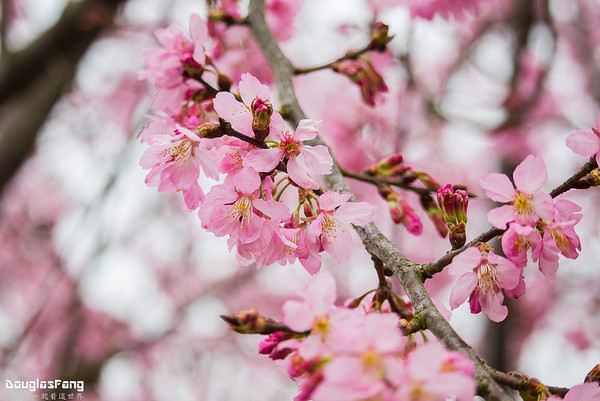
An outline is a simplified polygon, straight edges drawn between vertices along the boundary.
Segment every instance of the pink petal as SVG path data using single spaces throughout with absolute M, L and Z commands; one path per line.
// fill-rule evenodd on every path
M 336 283 L 334 277 L 326 271 L 322 271 L 319 275 L 314 277 L 310 283 L 306 287 L 302 294 L 306 301 L 310 303 L 312 306 L 313 313 L 318 316 L 325 314 L 333 307 L 336 297 Z
M 195 47 L 194 50 L 193 59 L 200 64 L 203 65 L 205 64 L 206 58 L 203 44 L 207 38 L 208 32 L 207 26 L 205 22 L 199 15 L 194 13 L 190 17 L 190 34 L 193 43 Z
M 310 167 L 311 172 L 316 175 L 322 175 L 331 173 L 331 169 L 333 165 L 333 161 L 327 147 L 322 145 L 318 145 L 314 147 L 308 146 L 304 146 L 302 149 L 302 153 L 299 157 L 304 157 L 304 161 L 306 165 Z
M 491 291 L 486 294 L 488 295 L 483 295 L 483 291 L 479 293 L 479 301 L 481 305 L 481 309 L 483 313 L 487 315 L 489 319 L 495 322 L 499 322 L 504 320 L 508 314 L 508 308 L 502 304 L 504 299 L 504 296 L 502 292 L 495 292 Z
M 498 202 L 507 202 L 514 196 L 515 192 L 513 185 L 505 174 L 491 173 L 479 180 L 480 186 L 484 189 L 487 196 L 491 199 Z
M 287 219 L 290 217 L 290 213 L 289 209 L 287 205 L 281 202 L 271 200 L 256 199 L 252 203 L 255 208 L 264 214 L 277 221 L 282 221 Z
M 259 172 L 269 172 L 273 170 L 278 164 L 285 152 L 282 148 L 259 149 L 257 148 L 250 151 L 244 158 L 244 163 Z
M 451 290 L 449 302 L 452 310 L 456 309 L 459 306 L 464 303 L 471 293 L 477 284 L 477 274 L 472 271 L 464 274 L 456 281 Z
M 481 263 L 481 254 L 480 250 L 474 247 L 469 247 L 453 259 L 451 264 L 448 267 L 448 271 L 450 275 L 457 276 L 461 275 L 474 269 Z
M 349 230 L 341 228 L 343 229 L 338 230 L 335 236 L 329 236 L 326 242 L 323 243 L 323 246 L 326 251 L 337 260 L 339 264 L 344 264 L 349 262 L 352 256 L 353 244 L 352 237 Z
M 282 308 L 284 316 L 283 323 L 295 331 L 300 332 L 309 330 L 312 326 L 314 318 L 312 311 L 306 303 L 295 301 L 286 301 Z
M 308 119 L 302 119 L 299 123 L 295 133 L 296 138 L 300 141 L 303 141 L 313 139 L 317 135 L 317 131 L 316 127 L 320 122 L 320 121 Z
M 246 135 L 253 137 L 252 124 L 252 114 L 249 108 L 236 100 L 234 95 L 229 92 L 218 92 L 213 102 L 214 108 L 221 118 L 231 123 L 232 127 L 236 130 Z
M 348 201 L 351 197 L 351 194 L 343 194 L 333 191 L 328 191 L 323 194 L 319 196 L 319 206 L 321 210 L 330 211 L 334 210 L 337 207 Z
M 506 205 L 490 210 L 487 215 L 487 218 L 490 223 L 497 228 L 502 229 L 506 229 L 507 223 L 515 221 L 516 216 L 510 205 Z
M 253 168 L 249 167 L 250 168 L 244 168 L 234 176 L 230 176 L 227 178 L 231 177 L 231 183 L 236 186 L 241 193 L 245 195 L 251 194 L 259 189 L 261 181 L 258 173 Z
M 539 217 L 549 221 L 553 219 L 555 211 L 554 205 L 552 199 L 550 195 L 545 193 L 539 193 L 534 196 L 533 201 L 535 206 L 535 211 L 538 216 Z
M 291 179 L 299 186 L 304 188 L 313 189 L 318 189 L 319 187 L 318 183 L 313 180 L 308 174 L 308 169 L 304 162 L 303 158 L 297 157 L 289 160 L 287 166 L 287 171 Z
M 375 206 L 365 202 L 347 202 L 340 206 L 335 213 L 336 220 L 342 223 L 349 224 L 353 224 L 361 226 L 366 224 L 375 219 L 377 214 L 377 209 Z
M 541 157 L 532 155 L 528 155 L 516 168 L 513 173 L 513 177 L 517 188 L 523 192 L 528 194 L 532 194 L 539 190 L 546 182 L 548 177 L 546 167 Z
M 270 100 L 270 92 L 268 87 L 264 85 L 255 77 L 249 73 L 245 73 L 241 75 L 241 79 L 239 85 L 240 96 L 245 104 L 250 107 L 253 101 L 257 97 L 263 100 Z
M 597 153 L 600 149 L 600 139 L 596 134 L 591 131 L 585 130 L 575 130 L 570 133 L 566 139 L 566 145 L 573 151 L 577 154 L 585 157 L 589 157 Z

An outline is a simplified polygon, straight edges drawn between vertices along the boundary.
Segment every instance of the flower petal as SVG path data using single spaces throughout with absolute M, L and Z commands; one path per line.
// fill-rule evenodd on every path
M 449 302 L 452 310 L 456 309 L 459 306 L 464 303 L 471 293 L 477 284 L 477 274 L 472 271 L 464 274 L 456 281 L 451 290 Z
M 487 196 L 491 199 L 498 202 L 507 202 L 514 196 L 515 192 L 513 185 L 505 174 L 491 173 L 479 180 L 480 186 L 484 189 Z
M 490 210 L 487 215 L 487 218 L 490 223 L 497 228 L 502 229 L 506 229 L 507 223 L 515 221 L 515 214 L 510 205 L 506 205 Z
M 515 169 L 513 175 L 516 187 L 523 192 L 528 194 L 532 194 L 539 190 L 546 182 L 548 177 L 546 167 L 541 157 L 532 155 L 528 155 Z
M 585 157 L 589 157 L 597 153 L 600 149 L 600 139 L 596 134 L 591 131 L 587 130 L 575 130 L 570 133 L 566 139 L 566 144 L 571 150 L 577 154 Z

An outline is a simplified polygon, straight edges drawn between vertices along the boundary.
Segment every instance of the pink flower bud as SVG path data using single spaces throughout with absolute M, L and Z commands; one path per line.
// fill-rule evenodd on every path
M 262 142 L 269 134 L 269 126 L 271 121 L 271 117 L 273 113 L 273 106 L 269 101 L 265 101 L 257 97 L 252 101 L 251 108 L 253 118 L 252 125 L 252 129 L 254 133 L 257 140 Z
M 375 105 L 375 97 L 383 92 L 387 92 L 388 88 L 380 74 L 374 69 L 368 57 L 364 56 L 357 60 L 344 60 L 337 62 L 332 65 L 333 70 L 349 77 L 354 83 L 358 84 L 361 90 L 361 94 L 363 99 L 368 105 L 373 106 Z
M 371 32 L 371 40 L 368 46 L 368 48 L 372 50 L 376 50 L 382 52 L 386 50 L 386 46 L 393 38 L 393 36 L 389 36 L 389 27 L 382 22 L 377 22 L 374 26 Z

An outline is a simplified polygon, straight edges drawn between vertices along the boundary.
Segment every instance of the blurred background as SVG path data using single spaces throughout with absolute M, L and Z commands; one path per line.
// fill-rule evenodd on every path
M 232 334 L 218 316 L 253 307 L 270 317 L 281 318 L 281 304 L 306 285 L 311 276 L 300 266 L 242 267 L 229 252 L 225 240 L 202 231 L 196 213 L 182 212 L 179 194 L 161 195 L 144 184 L 145 171 L 137 164 L 145 148 L 136 137 L 146 122 L 154 89 L 136 76 L 144 66 L 142 52 L 157 45 L 153 29 L 175 24 L 187 34 L 189 14 L 193 12 L 206 16 L 208 3 L 196 0 L 3 0 L 0 27 L 0 399 L 10 399 L 28 392 L 6 389 L 5 380 L 84 380 L 86 400 L 292 400 L 296 386 L 265 357 L 257 354 L 258 337 Z M 530 152 L 543 156 L 550 178 L 543 190 L 550 191 L 586 162 L 563 144 L 570 130 L 595 127 L 600 101 L 600 32 L 595 28 L 600 15 L 600 2 L 593 0 L 486 0 L 469 13 L 430 20 L 410 17 L 409 1 L 315 0 L 296 1 L 273 0 L 267 5 L 292 9 L 294 25 L 278 28 L 284 51 L 297 67 L 326 63 L 368 43 L 371 24 L 378 19 L 388 24 L 394 37 L 389 52 L 370 56 L 389 89 L 373 108 L 363 103 L 358 89 L 347 78 L 326 70 L 296 78 L 298 95 L 307 115 L 322 122 L 320 131 L 343 167 L 356 172 L 393 152 L 402 152 L 407 163 L 432 175 L 440 183 L 464 184 L 474 195 L 469 212 L 468 239 L 489 228 L 485 215 L 491 206 L 476 182 L 490 171 L 510 173 Z M 507 321 L 496 325 L 480 315 L 471 315 L 465 305 L 453 312 L 452 325 L 496 367 L 505 371 L 520 370 L 550 385 L 573 386 L 600 360 L 599 191 L 592 189 L 566 195 L 583 207 L 584 220 L 576 228 L 584 247 L 578 260 L 562 260 L 555 286 L 549 286 L 533 264 L 527 268 L 528 294 L 511 303 Z M 421 263 L 435 260 L 450 248 L 421 212 L 425 232 L 417 238 L 391 223 L 384 203 L 370 186 L 351 182 L 359 198 L 379 205 L 379 225 L 412 260 Z M 236 33 L 212 38 L 208 45 L 216 64 L 235 79 L 246 70 L 268 83 L 271 75 L 244 27 L 235 27 Z M 369 258 L 357 239 L 353 261 L 344 267 L 325 257 L 323 267 L 337 276 L 339 301 L 362 294 L 378 284 Z M 430 293 L 447 305 L 450 281 L 444 272 L 427 283 Z M 418 200 L 406 194 L 417 210 Z M 202 181 L 205 192 L 211 183 Z

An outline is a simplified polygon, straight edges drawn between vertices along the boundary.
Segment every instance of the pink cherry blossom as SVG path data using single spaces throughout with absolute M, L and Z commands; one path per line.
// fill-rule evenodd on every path
M 493 321 L 498 322 L 504 320 L 509 312 L 506 306 L 502 305 L 504 298 L 504 290 L 513 290 L 520 284 L 522 276 L 522 270 L 506 259 L 497 255 L 492 251 L 481 251 L 475 247 L 471 247 L 456 256 L 448 268 L 450 275 L 459 277 L 452 287 L 450 298 L 450 307 L 455 309 L 469 298 L 472 314 L 482 311 Z
M 502 249 L 507 258 L 520 268 L 525 267 L 527 263 L 527 251 L 531 249 L 533 262 L 539 259 L 542 247 L 542 239 L 536 228 L 528 225 L 524 226 L 515 222 L 511 222 L 508 229 L 502 236 Z
M 187 38 L 180 29 L 174 26 L 156 29 L 155 34 L 161 46 L 150 49 L 144 53 L 144 59 L 147 69 L 138 75 L 139 79 L 147 79 L 153 81 L 157 90 L 152 106 L 156 110 L 171 112 L 176 111 L 173 107 L 178 108 L 186 92 L 191 88 L 199 88 L 200 84 L 189 79 L 185 75 L 186 70 L 191 69 L 200 73 L 206 60 L 205 50 L 203 44 L 207 38 L 208 33 L 205 21 L 198 14 L 192 14 L 189 21 L 191 41 Z
M 429 20 L 433 19 L 436 14 L 448 19 L 452 17 L 459 20 L 463 19 L 464 13 L 474 11 L 478 5 L 483 1 L 479 0 L 454 0 L 450 1 L 446 0 L 430 0 L 408 1 L 404 0 L 404 2 L 409 4 L 410 13 L 413 18 L 418 17 Z
M 252 169 L 247 169 L 234 176 L 230 176 L 226 179 L 224 184 L 213 187 L 206 197 L 202 207 L 199 211 L 199 216 L 204 228 L 212 232 L 217 236 L 230 235 L 230 245 L 251 243 L 259 238 L 263 232 L 263 226 L 268 219 L 273 219 L 280 222 L 290 217 L 289 210 L 285 204 L 269 199 L 263 199 L 265 193 L 261 191 L 261 179 L 257 172 Z
M 395 314 L 384 314 L 374 313 L 367 315 L 363 315 L 355 309 L 353 315 L 358 319 L 349 319 L 334 329 L 332 347 L 334 356 L 325 366 L 323 370 L 323 380 L 313 394 L 313 399 L 317 401 L 340 400 L 361 400 L 387 393 L 390 387 L 386 379 L 386 367 L 395 359 L 399 358 L 407 340 L 400 332 L 397 326 L 398 318 Z
M 150 170 L 146 177 L 146 185 L 158 187 L 159 192 L 164 193 L 182 191 L 187 208 L 191 210 L 196 208 L 203 198 L 203 193 L 198 183 L 200 167 L 209 175 L 216 176 L 211 159 L 210 152 L 205 143 L 198 136 L 188 129 L 180 126 L 170 134 L 161 136 L 155 135 L 147 140 L 152 144 L 144 153 L 140 160 L 140 167 Z
M 333 165 L 333 161 L 326 147 L 322 145 L 312 146 L 303 145 L 302 141 L 313 139 L 317 134 L 316 126 L 319 122 L 312 120 L 301 120 L 296 131 L 291 133 L 285 129 L 285 124 L 283 120 L 278 114 L 274 114 L 271 124 L 271 133 L 267 139 L 270 147 L 266 149 L 255 149 L 250 152 L 247 159 L 247 163 L 258 171 L 263 172 L 272 171 L 282 159 L 287 161 L 287 171 L 291 179 L 298 185 L 304 188 L 317 189 L 320 187 L 312 177 L 330 173 Z
M 324 334 L 328 333 L 329 326 L 328 321 L 328 315 L 335 308 L 336 290 L 336 285 L 335 280 L 332 275 L 327 272 L 323 271 L 313 278 L 303 291 L 298 292 L 303 301 L 288 300 L 284 303 L 283 308 L 284 317 L 283 322 L 294 331 L 301 332 L 312 330 L 320 334 Z
M 493 226 L 504 230 L 508 223 L 514 221 L 524 225 L 533 225 L 541 218 L 548 220 L 552 219 L 554 212 L 550 195 L 544 192 L 533 195 L 547 182 L 547 173 L 545 165 L 541 158 L 530 154 L 525 160 L 518 165 L 513 174 L 514 181 L 516 185 L 516 189 L 505 174 L 493 173 L 487 175 L 479 181 L 487 196 L 495 201 L 510 204 L 491 210 L 488 214 L 488 219 Z
M 310 242 L 318 243 L 341 264 L 346 263 L 350 260 L 353 248 L 350 224 L 363 225 L 374 219 L 376 214 L 376 207 L 370 204 L 363 202 L 347 202 L 352 195 L 328 191 L 319 197 L 319 205 L 318 214 L 307 230 L 307 237 Z
M 591 128 L 591 130 L 576 130 L 571 132 L 566 139 L 566 145 L 577 154 L 586 157 L 595 156 L 597 163 L 600 167 L 600 114 L 599 112 L 596 122 L 596 128 Z
M 389 400 L 407 400 L 411 401 L 426 400 L 444 401 L 451 398 L 461 401 L 468 401 L 472 400 L 476 392 L 475 382 L 473 378 L 474 366 L 465 356 L 457 352 L 445 350 L 440 343 L 435 340 L 431 340 L 419 346 L 410 353 L 406 359 L 403 369 L 389 376 L 397 387 L 396 393 Z

